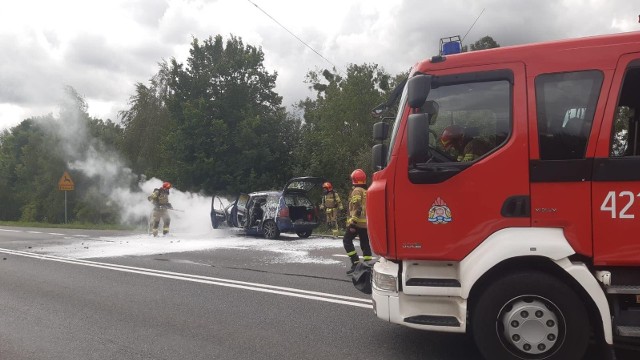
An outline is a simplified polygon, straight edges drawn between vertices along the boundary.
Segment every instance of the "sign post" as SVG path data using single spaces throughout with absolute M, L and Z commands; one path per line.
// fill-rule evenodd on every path
M 64 191 L 65 197 L 64 207 L 65 219 L 65 225 L 67 222 L 67 191 L 73 191 L 74 189 L 74 184 L 68 172 L 64 170 L 64 172 L 58 183 L 58 188 L 60 191 Z

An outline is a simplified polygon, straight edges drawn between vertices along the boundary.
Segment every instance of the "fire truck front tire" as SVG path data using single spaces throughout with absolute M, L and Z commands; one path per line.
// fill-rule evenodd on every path
M 571 288 L 553 276 L 542 272 L 529 271 L 516 273 L 500 278 L 489 285 L 486 290 L 481 292 L 478 300 L 471 313 L 471 329 L 476 345 L 486 359 L 495 360 L 512 359 L 561 360 L 582 359 L 589 341 L 589 324 L 588 315 L 582 301 Z

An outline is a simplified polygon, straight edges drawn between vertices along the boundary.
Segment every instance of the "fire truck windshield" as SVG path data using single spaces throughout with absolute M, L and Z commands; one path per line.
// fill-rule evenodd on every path
M 391 155 L 399 128 L 401 122 L 402 116 L 406 107 L 407 95 L 407 88 L 406 83 L 400 99 L 398 109 L 396 116 L 392 125 L 392 130 L 390 139 L 389 144 L 386 164 L 388 164 L 390 160 Z

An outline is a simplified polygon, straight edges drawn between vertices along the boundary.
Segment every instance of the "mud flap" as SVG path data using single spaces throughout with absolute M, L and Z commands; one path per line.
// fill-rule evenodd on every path
M 371 278 L 372 270 L 372 265 L 362 262 L 357 264 L 352 274 L 352 282 L 355 288 L 360 291 L 366 294 L 371 294 L 372 292 Z

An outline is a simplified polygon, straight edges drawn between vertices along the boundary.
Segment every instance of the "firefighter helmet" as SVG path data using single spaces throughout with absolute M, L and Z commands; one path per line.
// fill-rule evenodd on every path
M 357 169 L 352 172 L 351 176 L 352 184 L 355 185 L 359 185 L 366 184 L 366 176 L 365 172 L 361 169 Z
M 448 150 L 457 143 L 460 143 L 463 138 L 464 134 L 463 128 L 458 125 L 451 125 L 446 127 L 443 132 L 440 138 L 441 143 L 446 150 Z
M 332 184 L 329 182 L 325 182 L 322 184 L 322 188 L 326 190 L 327 191 L 332 191 L 333 189 Z
M 171 184 L 168 182 L 163 182 L 162 187 L 163 189 L 167 189 L 167 190 L 171 188 Z

